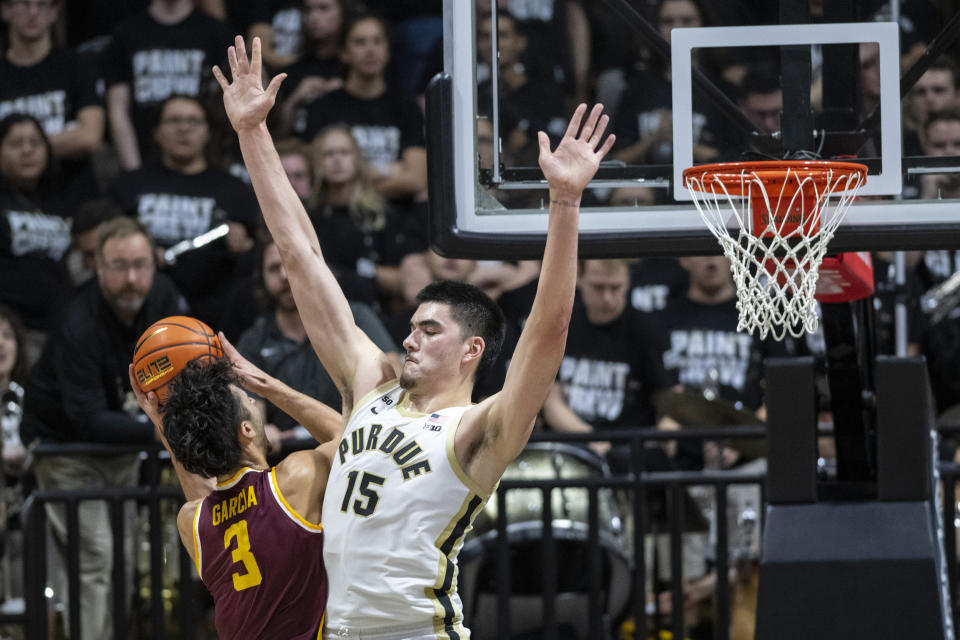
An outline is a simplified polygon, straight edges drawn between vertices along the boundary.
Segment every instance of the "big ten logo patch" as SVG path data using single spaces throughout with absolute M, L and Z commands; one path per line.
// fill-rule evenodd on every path
M 167 355 L 161 355 L 156 358 L 138 367 L 136 371 L 137 381 L 142 386 L 153 383 L 161 379 L 173 370 L 173 366 Z

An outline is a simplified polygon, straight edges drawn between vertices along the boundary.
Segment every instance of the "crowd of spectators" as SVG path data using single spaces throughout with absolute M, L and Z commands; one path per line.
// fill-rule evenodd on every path
M 359 324 L 380 347 L 399 356 L 417 290 L 433 280 L 453 279 L 477 283 L 499 300 L 510 322 L 506 351 L 478 392 L 497 388 L 537 286 L 537 263 L 445 259 L 429 250 L 426 230 L 427 178 L 423 107 L 426 84 L 442 65 L 442 0 L 150 0 L 130 1 L 0 0 L 0 392 L 15 389 L 23 442 L 148 442 L 153 433 L 136 409 L 125 371 L 138 332 L 162 316 L 187 312 L 222 330 L 247 358 L 289 384 L 337 407 L 336 393 L 308 345 L 278 254 L 264 228 L 211 74 L 237 33 L 261 37 L 267 73 L 287 73 L 271 122 L 284 169 L 311 214 L 324 254 L 350 298 Z M 699 389 L 763 420 L 762 358 L 790 348 L 737 333 L 733 284 L 724 258 L 649 258 L 582 263 L 567 353 L 542 415 L 543 428 L 568 431 L 657 424 L 669 428 L 657 393 Z M 489 0 L 476 0 L 478 106 L 485 117 L 498 93 L 501 161 L 533 166 L 538 129 L 560 136 L 573 105 L 596 97 L 607 105 L 618 140 L 612 157 L 631 164 L 663 164 L 672 161 L 671 65 L 598 2 L 583 0 L 498 0 L 499 22 L 491 23 Z M 906 153 L 960 154 L 960 109 L 957 66 L 946 56 L 927 71 L 904 102 Z M 710 55 L 696 59 L 697 64 L 766 135 L 779 131 L 783 99 L 777 64 Z M 668 43 L 675 27 L 776 23 L 769 6 L 759 1 L 647 0 L 632 2 Z M 48 459 L 33 470 L 42 487 L 136 483 L 135 460 Z M 725 160 L 739 144 L 712 103 L 694 96 L 695 160 Z M 97 571 L 86 572 L 84 637 L 106 637 L 110 549 L 101 545 L 88 558 Z M 938 20 L 933 3 L 904 4 L 903 63 L 911 63 L 933 38 Z M 960 250 L 910 255 L 911 297 L 960 270 Z M 911 317 L 910 350 L 932 354 L 945 373 L 943 343 L 960 335 L 954 325 L 927 328 L 919 315 Z M 890 353 L 893 291 L 887 256 L 877 255 L 878 309 L 885 350 Z M 737 465 L 738 451 L 670 449 L 671 463 L 683 468 Z M 663 192 L 640 187 L 593 191 L 595 204 L 646 206 L 665 202 Z M 960 197 L 955 173 L 909 183 L 907 197 Z M 290 418 L 264 405 L 274 447 L 302 434 Z M 875 51 L 861 49 L 861 108 L 875 103 Z M 4 422 L 4 470 L 19 475 L 26 449 Z M 495 139 L 489 118 L 477 121 L 479 166 L 489 168 Z M 960 387 L 935 379 L 939 410 L 960 404 Z M 624 468 L 626 457 L 608 442 L 590 444 L 616 468 Z M 872 0 L 859 19 L 882 19 L 888 3 Z M 491 87 L 493 64 L 498 64 L 499 87 Z M 183 243 L 198 238 L 202 245 L 182 252 Z M 947 363 L 960 361 L 956 339 Z M 500 55 L 489 51 L 495 29 Z M 811 2 L 814 20 L 823 5 Z

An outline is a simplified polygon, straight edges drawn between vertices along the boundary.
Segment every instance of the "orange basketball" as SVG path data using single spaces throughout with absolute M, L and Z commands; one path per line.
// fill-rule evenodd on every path
M 133 362 L 136 379 L 143 391 L 155 391 L 161 403 L 165 402 L 169 393 L 169 384 L 178 373 L 186 367 L 187 363 L 196 358 L 210 360 L 223 357 L 223 353 L 219 339 L 209 326 L 197 319 L 185 316 L 171 316 L 158 321 L 149 327 L 141 336 L 134 351 Z

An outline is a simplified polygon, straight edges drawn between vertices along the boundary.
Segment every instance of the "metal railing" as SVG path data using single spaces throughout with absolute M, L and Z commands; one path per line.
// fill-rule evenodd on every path
M 540 635 L 544 638 L 557 638 L 564 605 L 558 598 L 558 579 L 566 558 L 558 523 L 564 515 L 555 512 L 553 493 L 576 489 L 586 493 L 583 580 L 588 633 L 590 640 L 613 637 L 613 620 L 604 609 L 611 596 L 603 583 L 605 568 L 601 506 L 603 492 L 617 491 L 631 495 L 628 505 L 633 524 L 630 534 L 629 599 L 618 619 L 633 618 L 633 638 L 644 640 L 660 628 L 672 632 L 674 638 L 686 638 L 682 580 L 683 492 L 694 486 L 712 488 L 714 503 L 713 569 L 716 573 L 713 618 L 713 638 L 729 639 L 731 617 L 730 550 L 727 487 L 763 484 L 764 474 L 733 471 L 645 471 L 650 445 L 672 440 L 729 440 L 764 437 L 764 426 L 709 427 L 677 432 L 647 428 L 587 434 L 535 433 L 531 441 L 579 444 L 601 440 L 628 442 L 631 447 L 630 472 L 618 475 L 597 474 L 580 477 L 504 478 L 494 498 L 497 516 L 491 530 L 496 603 L 495 637 L 508 639 L 515 630 L 510 624 L 519 611 L 512 602 L 515 577 L 529 581 L 530 576 L 513 576 L 508 496 L 514 492 L 539 493 L 539 539 L 534 540 L 539 556 Z M 35 490 L 27 497 L 23 512 L 25 614 L 0 615 L 0 625 L 22 625 L 28 638 L 48 639 L 46 504 L 63 504 L 67 512 L 67 559 L 70 637 L 79 638 L 80 604 L 79 548 L 79 504 L 88 500 L 107 500 L 115 542 L 130 536 L 123 515 L 125 505 L 134 503 L 147 523 L 145 541 L 150 553 L 145 574 L 133 585 L 128 585 L 123 544 L 113 544 L 112 593 L 114 637 L 165 638 L 194 638 L 201 615 L 197 605 L 203 586 L 197 581 L 189 556 L 179 543 L 175 558 L 165 558 L 163 506 L 168 503 L 178 508 L 184 499 L 179 487 L 160 483 L 165 454 L 158 447 L 81 445 L 38 448 L 34 455 L 111 455 L 141 451 L 145 485 L 131 488 L 70 490 Z M 649 604 L 645 577 L 651 560 L 646 552 L 645 537 L 651 532 L 648 493 L 664 490 L 670 517 L 665 531 L 670 541 L 669 565 L 671 610 L 668 616 L 660 616 L 657 597 Z M 960 464 L 940 463 L 946 556 L 955 620 L 957 591 L 956 496 L 954 483 L 960 479 Z M 164 585 L 164 565 L 178 563 L 176 583 Z M 131 589 L 146 582 L 148 588 Z M 468 616 L 471 602 L 464 601 Z
M 194 571 L 189 555 L 177 539 L 174 560 L 178 567 L 176 584 L 164 585 L 165 574 L 169 574 L 171 559 L 165 558 L 165 535 L 171 523 L 165 522 L 162 507 L 166 502 L 177 508 L 184 502 L 179 486 L 161 483 L 161 469 L 170 462 L 161 446 L 84 444 L 61 445 L 44 444 L 33 450 L 33 457 L 82 455 L 104 457 L 136 453 L 142 457 L 142 486 L 75 490 L 36 489 L 26 498 L 22 513 L 24 532 L 24 579 L 25 613 L 13 619 L 0 618 L 0 623 L 23 623 L 27 638 L 49 638 L 48 591 L 51 578 L 48 569 L 47 505 L 63 505 L 66 513 L 67 530 L 66 547 L 67 603 L 70 638 L 80 638 L 80 619 L 85 613 L 81 607 L 79 512 L 80 503 L 94 500 L 107 501 L 112 534 L 111 599 L 113 638 L 118 640 L 130 637 L 162 639 L 175 637 L 194 638 L 199 616 L 195 606 L 195 589 L 203 589 L 194 579 Z M 131 535 L 136 543 L 144 543 L 149 550 L 145 575 L 140 574 L 142 567 L 136 560 L 138 550 L 135 544 L 133 559 L 126 556 L 127 541 Z M 146 523 L 144 540 L 138 530 L 129 531 L 124 513 L 128 505 L 136 505 L 138 514 Z M 167 609 L 172 609 L 171 585 L 176 594 L 176 613 L 171 616 Z M 132 562 L 133 584 L 127 584 Z M 178 634 L 171 634 L 168 626 L 176 626 Z

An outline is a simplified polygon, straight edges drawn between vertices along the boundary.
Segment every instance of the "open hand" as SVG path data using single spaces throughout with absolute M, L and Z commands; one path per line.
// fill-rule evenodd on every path
M 595 175 L 600 162 L 613 146 L 616 137 L 611 134 L 603 141 L 603 135 L 610 118 L 602 114 L 603 104 L 596 104 L 583 122 L 586 105 L 581 103 L 577 108 L 561 141 L 555 150 L 551 152 L 548 135 L 542 131 L 538 133 L 540 151 L 539 164 L 549 184 L 551 192 L 567 197 L 577 199 Z
M 222 331 L 218 335 L 224 354 L 231 363 L 234 372 L 245 389 L 262 397 L 267 397 L 267 391 L 270 381 L 274 379 L 243 357 L 240 353 L 226 338 Z
M 281 73 L 273 78 L 266 89 L 263 88 L 261 75 L 262 71 L 261 42 L 259 38 L 254 38 L 252 44 L 252 54 L 248 60 L 243 36 L 236 36 L 235 45 L 228 48 L 228 61 L 233 82 L 228 81 L 218 66 L 213 66 L 213 74 L 223 91 L 225 109 L 232 125 L 237 132 L 254 128 L 265 122 L 267 115 L 275 102 L 278 90 L 286 74 Z

